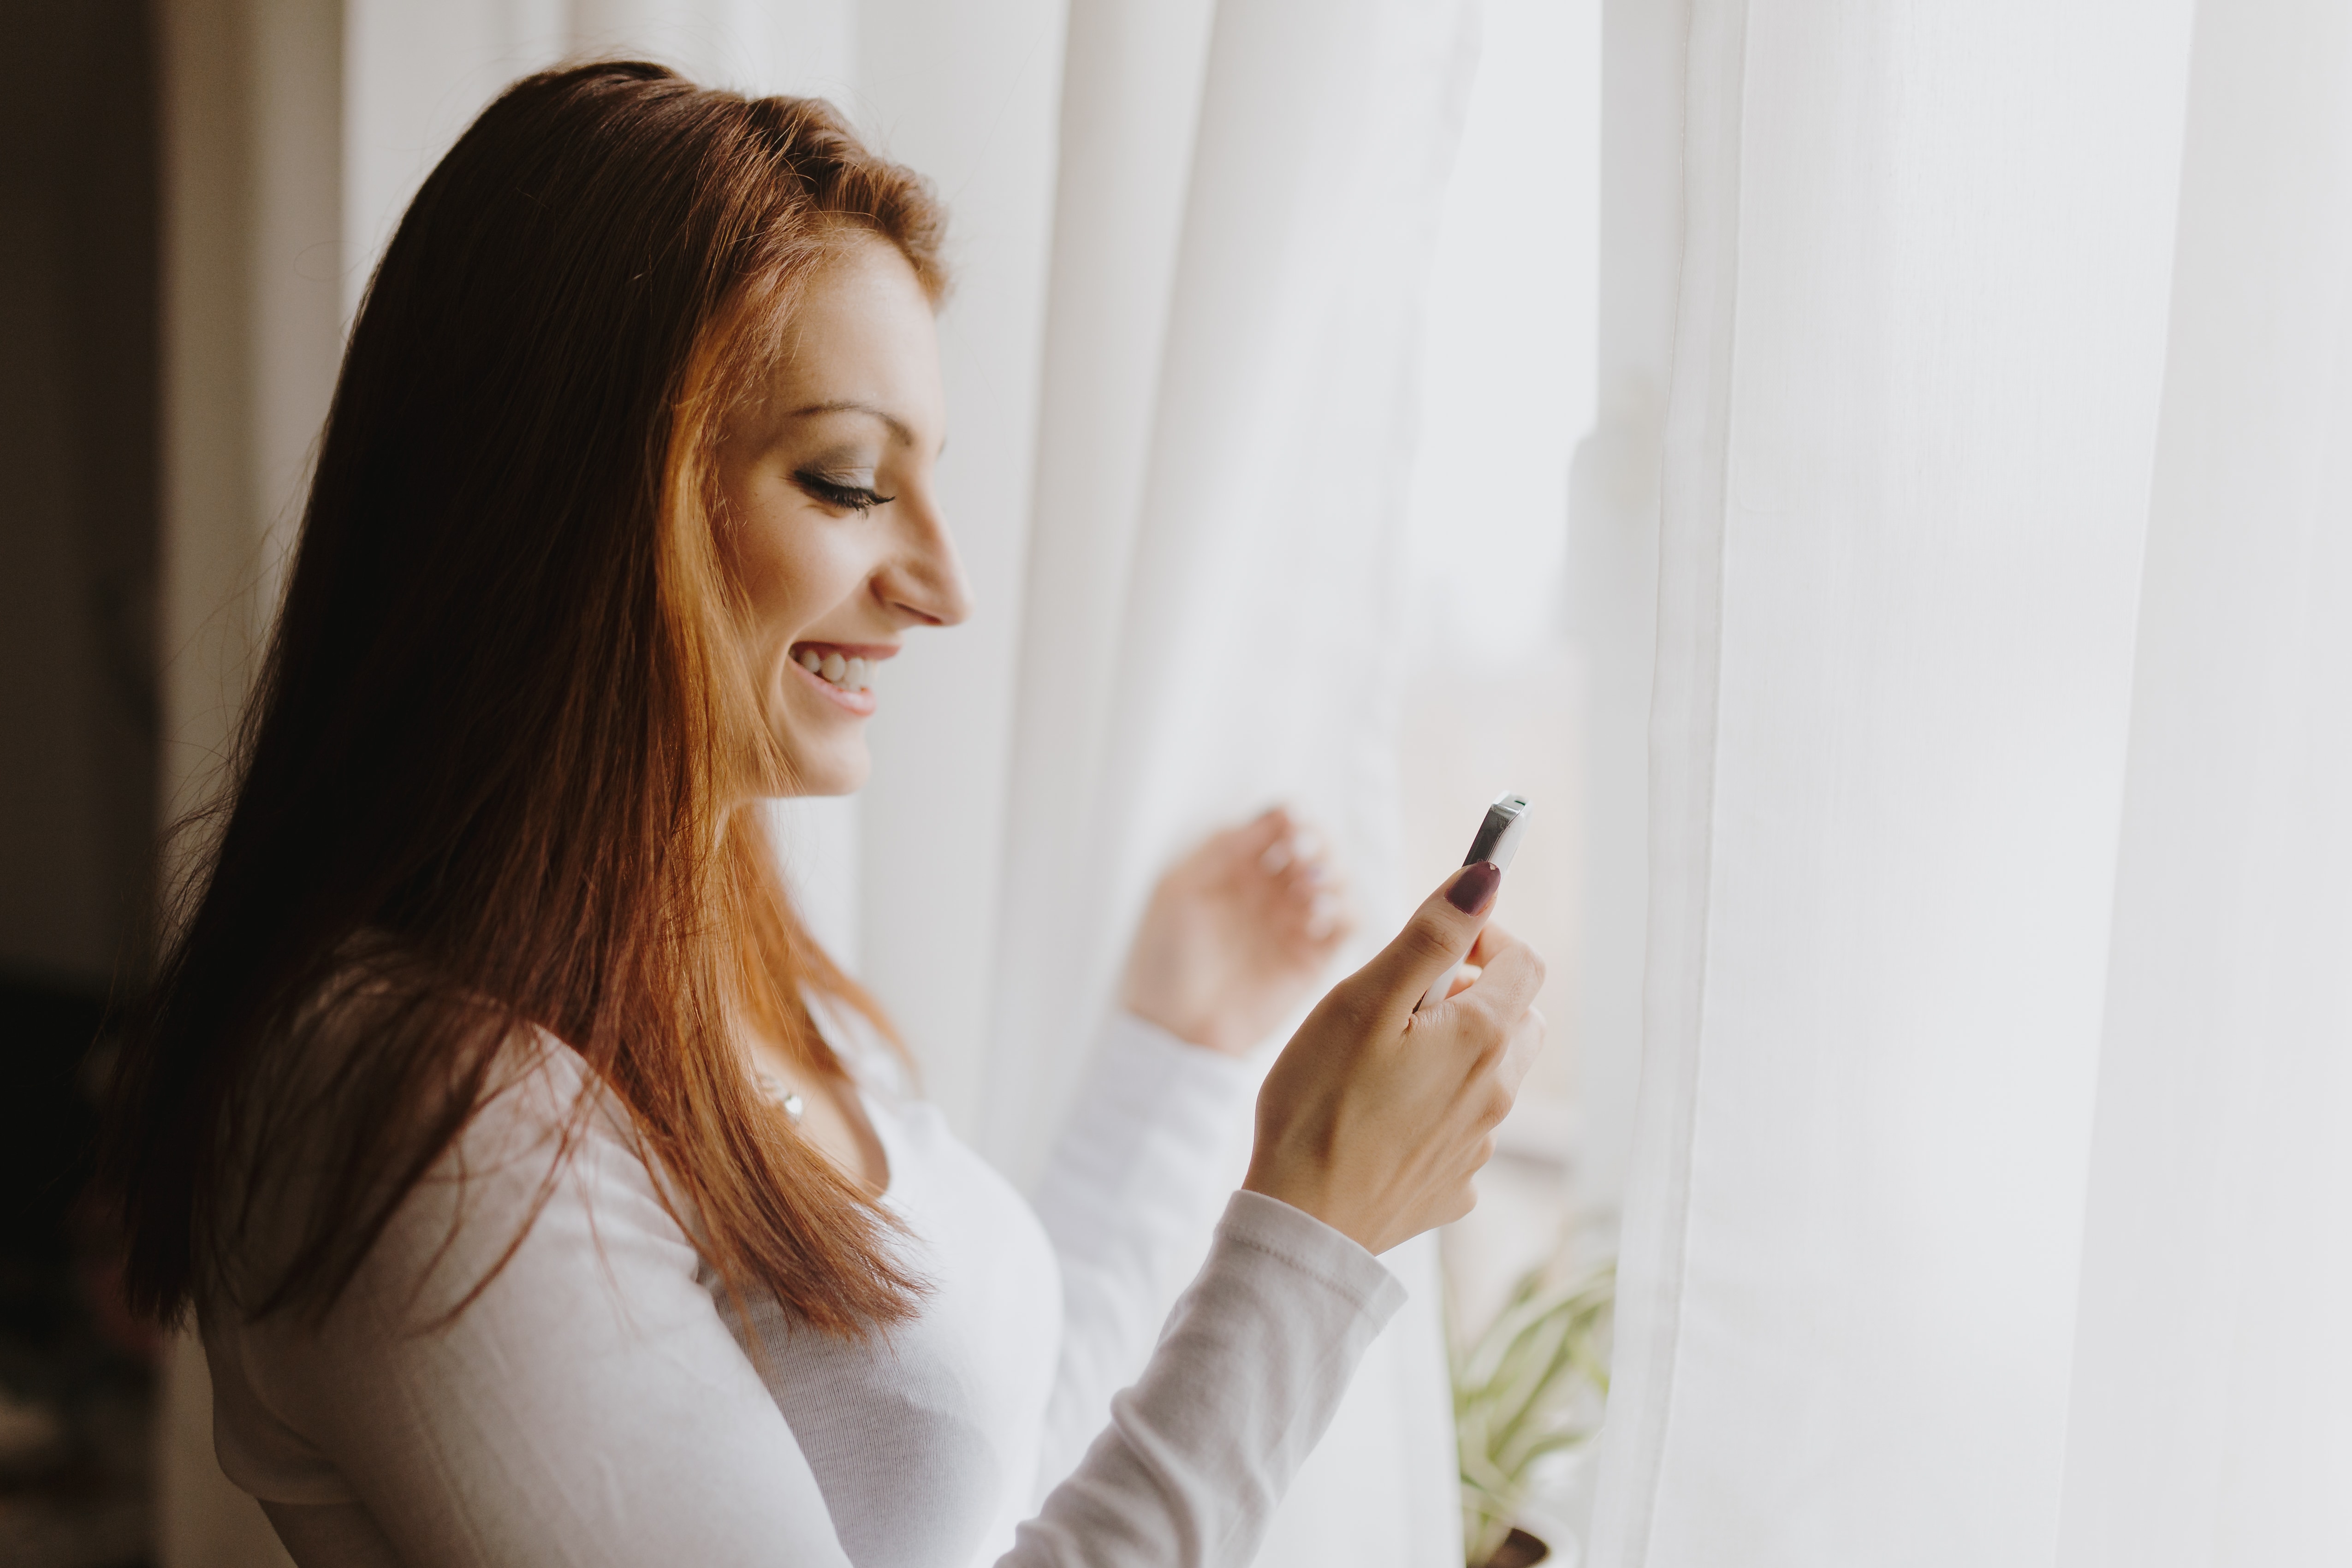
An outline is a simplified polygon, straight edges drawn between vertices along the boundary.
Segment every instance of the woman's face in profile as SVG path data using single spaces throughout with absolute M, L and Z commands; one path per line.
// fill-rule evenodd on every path
M 877 707 L 877 667 L 897 653 L 908 626 L 955 625 L 970 613 L 969 591 L 937 501 L 934 467 L 943 440 L 944 407 L 932 307 L 909 263 L 887 241 L 856 235 L 806 285 L 775 376 L 729 421 L 720 444 L 719 480 L 731 521 L 722 531 L 722 552 L 748 608 L 745 654 L 793 779 L 761 781 L 761 793 L 844 794 L 864 784 L 871 765 L 863 727 Z

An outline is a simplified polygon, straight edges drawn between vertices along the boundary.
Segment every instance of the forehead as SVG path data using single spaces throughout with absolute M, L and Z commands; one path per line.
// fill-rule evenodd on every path
M 929 299 L 912 267 L 896 247 L 877 237 L 853 233 L 818 267 L 799 293 L 769 392 L 771 409 L 780 415 L 815 405 L 856 402 L 882 406 L 914 431 L 935 437 L 944 421 L 935 323 Z

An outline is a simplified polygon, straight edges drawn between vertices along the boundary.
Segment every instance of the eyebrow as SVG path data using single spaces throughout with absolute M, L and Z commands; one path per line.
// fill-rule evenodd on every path
M 813 405 L 793 411 L 786 417 L 796 418 L 840 413 L 858 413 L 873 417 L 885 425 L 901 440 L 910 447 L 918 445 L 914 431 L 901 420 L 879 406 L 858 400 L 836 400 Z

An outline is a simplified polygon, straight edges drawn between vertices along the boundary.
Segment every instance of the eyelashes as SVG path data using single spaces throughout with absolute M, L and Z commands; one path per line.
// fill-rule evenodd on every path
M 793 483 L 820 503 L 837 510 L 863 514 L 879 506 L 890 503 L 897 498 L 879 494 L 869 487 L 849 484 L 814 469 L 804 469 L 793 473 Z

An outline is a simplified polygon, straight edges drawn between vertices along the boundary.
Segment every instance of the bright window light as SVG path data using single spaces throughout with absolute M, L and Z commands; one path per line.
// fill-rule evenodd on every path
M 1458 861 L 1486 802 L 1506 788 L 1526 793 L 1536 805 L 1530 833 L 1507 881 L 1497 917 L 1546 954 L 1550 978 L 1542 999 L 1550 1041 L 1483 1177 L 1480 1210 L 1444 1238 L 1458 1323 L 1473 1330 L 1493 1313 L 1515 1277 L 1558 1247 L 1574 1213 L 1576 964 L 1581 807 L 1580 680 L 1562 629 L 1570 459 L 1596 416 L 1601 22 L 1599 0 L 1487 0 L 1481 59 L 1437 242 L 1423 343 L 1420 434 L 1409 501 L 1403 599 L 1412 668 L 1401 697 L 1405 860 L 1415 889 L 1431 886 Z

